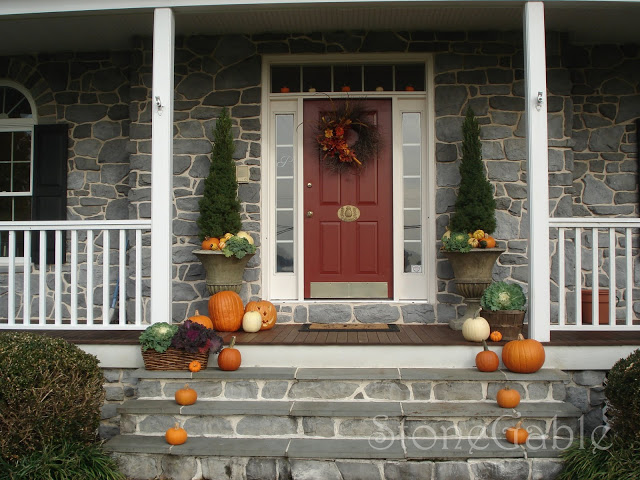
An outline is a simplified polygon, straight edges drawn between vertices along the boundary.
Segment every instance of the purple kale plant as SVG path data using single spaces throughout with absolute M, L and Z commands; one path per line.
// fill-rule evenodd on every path
M 214 330 L 209 329 L 198 323 L 187 320 L 179 325 L 177 331 L 172 339 L 171 346 L 175 348 L 182 349 L 190 353 L 201 353 L 209 351 L 213 353 L 217 353 L 222 349 L 223 343 L 222 338 L 217 335 Z

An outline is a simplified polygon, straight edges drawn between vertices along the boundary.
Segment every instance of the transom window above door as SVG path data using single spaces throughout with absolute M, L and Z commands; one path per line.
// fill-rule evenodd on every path
M 315 64 L 305 65 L 275 65 L 271 67 L 271 93 L 330 92 L 378 92 L 425 91 L 426 85 L 425 63 L 406 63 L 404 64 L 349 64 L 319 65 Z

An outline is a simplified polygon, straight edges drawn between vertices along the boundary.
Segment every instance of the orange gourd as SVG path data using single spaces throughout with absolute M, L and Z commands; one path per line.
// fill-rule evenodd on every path
M 210 318 L 204 315 L 200 315 L 198 310 L 196 310 L 194 316 L 188 318 L 188 320 L 192 321 L 192 322 L 200 324 L 207 328 L 211 329 L 214 327 Z
M 195 403 L 197 399 L 197 393 L 194 389 L 190 388 L 188 384 L 184 384 L 186 385 L 182 388 L 177 390 L 174 396 L 176 402 L 180 405 L 191 405 Z
M 233 332 L 238 330 L 241 326 L 244 313 L 244 307 L 240 297 L 235 291 L 221 291 L 210 297 L 208 304 L 209 317 L 211 318 L 214 330 L 224 332 Z
M 497 342 L 502 340 L 503 336 L 502 336 L 501 332 L 497 331 L 493 331 L 490 335 L 489 337 L 491 341 Z
M 168 429 L 165 434 L 165 438 L 167 442 L 172 445 L 180 445 L 185 443 L 187 439 L 187 432 L 182 428 L 180 428 L 178 423 L 175 423 L 174 427 Z
M 252 301 L 247 304 L 245 308 L 245 312 L 256 311 L 260 313 L 262 320 L 262 325 L 260 330 L 267 330 L 273 328 L 277 320 L 277 312 L 275 306 L 271 302 L 264 300 L 259 301 Z
M 196 360 L 194 360 L 189 363 L 188 367 L 191 372 L 197 372 L 201 370 L 202 366 L 200 362 Z
M 218 248 L 219 242 L 218 238 L 213 237 L 209 238 L 208 236 L 202 243 L 201 248 L 204 250 L 217 250 Z
M 511 371 L 519 373 L 533 373 L 539 370 L 543 366 L 545 359 L 545 351 L 543 345 L 538 341 L 531 339 L 525 339 L 520 333 L 517 339 L 509 342 L 504 345 L 502 353 L 502 359 L 505 367 Z
M 238 349 L 234 348 L 236 338 L 234 335 L 231 340 L 230 345 L 222 350 L 218 355 L 217 361 L 220 369 L 226 371 L 233 371 L 238 369 L 241 363 L 241 355 Z
M 496 398 L 497 403 L 500 407 L 505 408 L 515 408 L 520 402 L 520 395 L 517 390 L 511 389 L 507 387 L 498 391 Z
M 509 427 L 505 433 L 505 437 L 507 441 L 513 444 L 521 444 L 526 442 L 528 437 L 528 433 L 525 428 L 521 428 L 522 422 L 523 421 L 519 421 L 514 427 Z
M 486 246 L 485 248 L 495 248 L 496 246 L 496 239 L 490 236 L 486 236 L 483 240 L 485 242 Z
M 487 345 L 484 340 L 482 341 L 484 350 L 476 355 L 476 365 L 479 371 L 486 372 L 492 372 L 497 370 L 499 366 L 499 358 L 495 352 L 489 350 Z

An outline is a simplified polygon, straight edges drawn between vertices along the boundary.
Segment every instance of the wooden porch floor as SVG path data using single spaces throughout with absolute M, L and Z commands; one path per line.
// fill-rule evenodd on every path
M 473 343 L 465 341 L 460 331 L 453 331 L 446 325 L 398 325 L 399 332 L 300 332 L 301 324 L 277 325 L 271 330 L 254 333 L 237 332 L 220 334 L 227 345 L 234 334 L 237 343 L 243 345 L 426 345 L 469 345 Z M 591 331 L 585 332 L 551 331 L 551 341 L 544 344 L 551 346 L 595 346 L 640 345 L 640 331 Z M 34 330 L 30 330 L 36 333 L 46 334 L 53 337 L 63 338 L 75 344 L 97 344 L 134 345 L 138 344 L 139 331 Z M 505 344 L 498 341 L 498 345 Z

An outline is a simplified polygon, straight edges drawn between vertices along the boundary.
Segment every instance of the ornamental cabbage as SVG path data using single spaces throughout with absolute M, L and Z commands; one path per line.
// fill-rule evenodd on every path
M 480 303 L 483 309 L 492 311 L 505 310 L 524 310 L 524 306 L 526 302 L 526 298 L 520 285 L 501 281 L 492 283 L 483 293 Z

